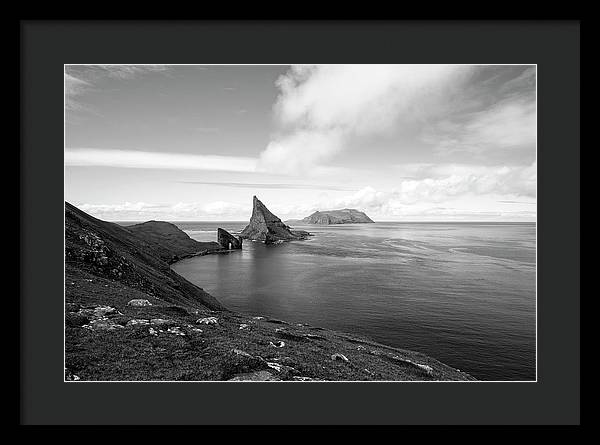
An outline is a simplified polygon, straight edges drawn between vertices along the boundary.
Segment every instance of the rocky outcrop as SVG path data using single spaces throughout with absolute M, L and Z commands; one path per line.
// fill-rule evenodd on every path
M 130 306 L 135 306 L 139 307 L 144 306 L 151 306 L 152 304 L 151 302 L 146 299 L 133 299 L 126 303 Z
M 187 257 L 200 254 L 213 252 L 221 249 L 221 246 L 215 242 L 200 242 L 193 239 L 175 225 L 171 223 L 163 221 L 150 221 L 125 227 L 125 228 L 144 242 L 150 244 L 154 251 L 158 253 L 163 260 L 169 263 L 172 263 Z
M 317 211 L 300 221 L 301 223 L 308 224 L 321 224 L 325 225 L 332 224 L 367 223 L 373 223 L 375 222 L 363 212 L 353 209 L 341 209 L 337 210 Z
M 304 231 L 294 231 L 279 218 L 269 211 L 263 203 L 255 196 L 253 198 L 253 210 L 250 222 L 241 233 L 240 237 L 243 238 L 263 242 L 267 244 L 293 240 L 299 240 L 307 238 L 310 234 Z
M 280 379 L 275 376 L 271 373 L 267 371 L 254 371 L 256 372 L 238 374 L 232 378 L 229 379 L 229 381 L 279 381 Z
M 312 334 L 315 327 L 307 324 L 287 324 L 284 331 L 280 330 L 281 324 L 268 317 L 256 317 L 225 311 L 215 312 L 204 309 L 174 311 L 172 306 L 158 299 L 152 306 L 135 307 L 128 305 L 124 290 L 116 281 L 95 278 L 90 283 L 81 275 L 73 275 L 68 272 L 67 288 L 65 309 L 67 320 L 65 336 L 65 380 L 96 381 L 165 381 L 218 380 L 344 381 L 411 381 L 474 380 L 470 376 L 420 353 L 389 347 L 361 337 L 339 333 L 321 328 L 319 337 Z M 85 305 L 71 302 L 74 298 L 85 299 Z M 285 342 L 277 338 L 285 333 Z M 242 324 L 246 329 L 240 330 Z
M 235 237 L 225 230 L 221 228 L 217 228 L 217 241 L 220 246 L 224 249 L 230 250 L 231 249 L 242 249 L 242 238 Z
M 90 281 L 97 279 L 107 279 L 122 286 L 124 295 L 131 295 L 128 301 L 134 299 L 147 299 L 154 302 L 156 298 L 179 305 L 220 310 L 224 308 L 215 298 L 177 274 L 169 266 L 170 260 L 182 253 L 180 244 L 176 243 L 171 251 L 167 242 L 162 242 L 160 247 L 155 237 L 145 238 L 128 227 L 124 227 L 117 224 L 99 220 L 65 202 L 65 263 L 66 275 L 72 274 L 77 275 L 85 273 Z M 188 236 L 180 231 L 181 235 L 176 235 L 180 240 Z

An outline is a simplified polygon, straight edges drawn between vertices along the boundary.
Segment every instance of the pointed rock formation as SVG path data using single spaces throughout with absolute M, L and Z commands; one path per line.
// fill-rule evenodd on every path
M 220 246 L 225 249 L 242 249 L 242 239 L 234 236 L 222 228 L 218 228 L 217 233 L 217 239 Z
M 264 204 L 255 196 L 253 198 L 253 210 L 250 222 L 241 233 L 240 237 L 243 238 L 263 242 L 267 244 L 284 241 L 305 239 L 310 233 L 303 231 L 294 231 L 268 210 Z

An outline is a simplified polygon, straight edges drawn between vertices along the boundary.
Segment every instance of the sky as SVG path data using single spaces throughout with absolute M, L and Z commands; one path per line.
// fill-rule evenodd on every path
M 536 151 L 536 65 L 242 65 L 65 65 L 65 200 L 101 219 L 115 221 L 242 221 L 250 219 L 253 195 L 258 196 L 270 210 L 284 220 L 305 217 L 317 210 L 353 208 L 366 212 L 375 221 L 536 221 L 537 176 Z

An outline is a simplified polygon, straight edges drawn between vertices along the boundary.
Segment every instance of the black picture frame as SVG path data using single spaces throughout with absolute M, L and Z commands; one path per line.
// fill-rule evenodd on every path
M 405 21 L 199 21 L 171 22 L 149 21 L 21 21 L 20 26 L 21 135 L 20 230 L 20 422 L 24 424 L 579 424 L 580 418 L 580 25 L 578 21 L 548 22 L 524 21 L 499 22 Z M 537 245 L 538 381 L 525 383 L 365 383 L 323 382 L 291 384 L 261 383 L 246 384 L 196 383 L 63 383 L 64 210 L 63 65 L 72 63 L 390 63 L 537 64 L 538 98 L 538 206 Z

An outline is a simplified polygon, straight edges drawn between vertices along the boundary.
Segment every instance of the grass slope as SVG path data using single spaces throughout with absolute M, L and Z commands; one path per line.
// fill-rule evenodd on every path
M 170 264 L 183 258 L 195 255 L 210 253 L 224 249 L 216 242 L 199 242 L 192 239 L 175 225 L 171 223 L 162 221 L 150 221 L 139 224 L 126 226 L 127 229 L 143 241 L 151 245 L 154 250 L 159 254 L 162 259 Z
M 85 381 L 235 380 L 272 380 L 295 381 L 326 380 L 473 380 L 470 376 L 419 353 L 388 347 L 365 339 L 307 325 L 293 325 L 266 317 L 238 314 L 226 310 L 211 296 L 170 270 L 164 253 L 156 248 L 157 240 L 143 241 L 140 234 L 114 224 L 98 220 L 66 203 L 65 350 L 65 379 Z M 151 305 L 137 307 L 127 304 L 134 299 L 147 300 Z M 168 243 L 162 240 L 162 247 L 168 249 Z M 203 319 L 210 324 L 196 323 Z

